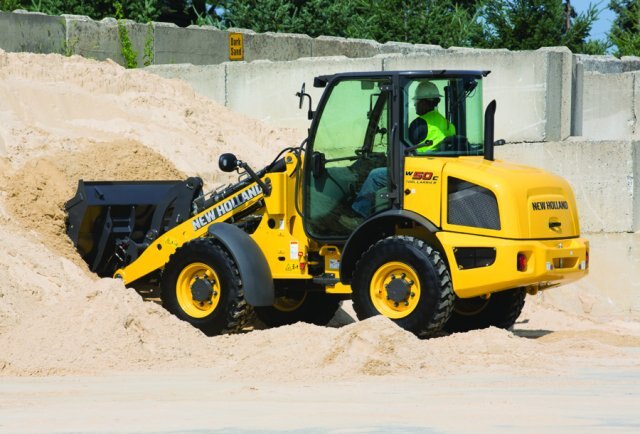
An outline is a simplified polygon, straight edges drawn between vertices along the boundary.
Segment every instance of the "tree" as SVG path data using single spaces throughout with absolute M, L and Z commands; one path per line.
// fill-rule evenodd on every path
M 609 6 L 617 16 L 613 23 L 609 36 L 610 40 L 617 48 L 615 55 L 619 57 L 624 56 L 640 56 L 640 0 L 611 0 Z
M 518 50 L 535 49 L 547 46 L 566 46 L 574 52 L 583 52 L 604 49 L 604 45 L 599 45 L 591 41 L 587 41 L 593 24 L 599 15 L 595 6 L 591 5 L 585 13 L 576 14 L 568 2 L 563 4 L 561 0 L 488 0 L 483 9 L 482 15 L 487 25 L 487 40 L 481 45 L 493 48 L 505 48 Z
M 431 44 L 437 44 L 447 47 L 452 45 L 471 46 L 474 41 L 479 40 L 482 33 L 482 26 L 477 17 L 469 8 L 457 5 L 453 0 L 341 0 L 334 1 L 322 0 L 294 1 L 290 0 L 235 0 L 228 3 L 228 20 L 233 26 L 250 28 L 256 31 L 282 31 L 307 34 L 314 37 L 322 35 L 369 39 L 383 43 L 389 41 Z M 474 4 L 473 0 L 459 1 L 468 5 Z

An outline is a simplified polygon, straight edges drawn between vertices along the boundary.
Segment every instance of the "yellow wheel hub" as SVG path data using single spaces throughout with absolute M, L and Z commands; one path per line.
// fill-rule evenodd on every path
M 190 264 L 183 269 L 179 275 L 176 284 L 176 289 L 177 301 L 185 313 L 194 318 L 203 318 L 211 314 L 217 307 L 221 296 L 219 280 L 217 275 L 211 267 L 203 263 L 196 262 Z
M 416 271 L 410 266 L 401 262 L 390 262 L 383 265 L 375 271 L 370 284 L 370 294 L 371 300 L 375 308 L 383 315 L 389 318 L 395 319 L 404 318 L 414 311 L 420 299 L 421 293 L 419 280 Z
M 479 314 L 486 308 L 489 303 L 490 299 L 490 294 L 484 296 L 476 297 L 469 299 L 458 299 L 454 307 L 454 311 L 459 314 L 465 316 L 474 316 Z
M 303 296 L 300 298 L 280 297 L 276 298 L 273 307 L 278 310 L 284 312 L 292 312 L 300 308 L 307 296 L 306 291 Z

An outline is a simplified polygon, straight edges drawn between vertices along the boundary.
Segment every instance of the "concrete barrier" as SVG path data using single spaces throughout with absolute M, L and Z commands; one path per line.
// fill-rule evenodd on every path
M 496 158 L 507 160 L 541 168 L 564 177 L 572 185 L 576 199 L 580 217 L 582 232 L 634 232 L 640 230 L 640 141 L 591 141 L 572 139 L 564 142 L 540 143 L 527 143 L 511 144 L 496 148 Z
M 66 22 L 67 36 L 67 45 L 71 54 L 77 54 L 81 56 L 98 60 L 110 59 L 125 66 L 125 60 L 122 54 L 122 45 L 118 31 L 118 22 L 112 18 L 106 18 L 98 22 L 85 16 L 71 15 L 63 15 Z M 138 66 L 143 66 L 145 45 L 149 37 L 149 25 L 135 23 L 129 20 L 123 20 L 123 24 L 127 31 L 133 49 L 137 54 L 136 58 Z
M 340 37 L 320 36 L 312 40 L 311 57 L 327 57 L 343 55 L 350 58 L 373 57 L 381 53 L 380 45 L 377 41 L 362 39 L 349 39 Z
M 63 18 L 55 16 L 49 16 L 38 13 L 31 13 L 24 11 L 18 11 L 13 13 L 4 12 L 0 12 L 0 48 L 8 52 L 58 53 L 64 54 L 66 45 L 65 22 Z
M 227 91 L 227 105 L 230 109 L 261 120 L 275 126 L 306 129 L 309 125 L 307 117 L 308 101 L 304 101 L 303 110 L 298 109 L 298 99 L 295 95 L 300 89 L 302 83 L 306 81 L 306 90 L 312 97 L 314 110 L 317 105 L 323 89 L 313 88 L 313 80 L 315 76 L 340 72 L 382 70 L 382 58 L 351 59 L 342 56 L 325 58 L 310 58 L 287 62 L 274 62 L 264 61 L 248 63 L 228 63 L 226 87 Z
M 582 103 L 582 135 L 594 139 L 620 139 L 632 137 L 637 127 L 638 119 L 637 104 L 636 100 L 640 97 L 636 92 L 636 82 L 640 77 L 640 73 L 612 73 L 604 74 L 591 72 L 584 74 L 583 94 Z
M 525 141 L 551 141 L 562 140 L 570 136 L 571 128 L 571 103 L 572 95 L 571 78 L 573 62 L 570 51 L 565 48 L 515 52 L 500 50 L 435 50 L 428 54 L 413 54 L 405 56 L 387 57 L 384 62 L 384 70 L 415 69 L 472 69 L 493 71 L 485 80 L 485 104 L 495 98 L 498 105 L 496 116 L 496 137 L 512 142 Z
M 197 93 L 217 102 L 222 105 L 226 105 L 226 64 L 212 65 L 201 65 L 197 66 L 184 64 L 178 65 L 153 65 L 146 68 L 146 70 L 166 78 L 183 80 L 190 84 Z
M 590 241 L 590 270 L 588 276 L 574 283 L 542 292 L 534 297 L 559 309 L 597 320 L 609 322 L 613 320 L 640 321 L 640 233 L 596 234 L 583 234 Z
M 312 57 L 312 38 L 306 35 L 297 34 L 275 33 L 270 32 L 264 33 L 257 33 L 250 30 L 230 28 L 228 32 L 242 33 L 244 42 L 244 60 L 248 62 L 256 60 L 262 60 L 283 61 L 292 60 L 304 57 Z
M 598 72 L 603 74 L 631 72 L 640 70 L 640 57 L 630 56 L 625 56 L 619 59 L 610 55 L 599 56 L 593 55 L 575 54 L 577 62 L 583 65 L 585 72 Z
M 162 23 L 153 23 L 154 29 L 154 64 L 173 64 L 190 63 L 196 65 L 207 65 L 223 63 L 229 59 L 228 33 L 209 26 L 190 26 L 186 28 L 180 28 L 174 24 Z

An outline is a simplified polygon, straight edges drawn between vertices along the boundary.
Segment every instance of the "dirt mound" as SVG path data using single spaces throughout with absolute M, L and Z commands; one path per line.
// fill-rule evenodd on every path
M 275 129 L 231 112 L 213 102 L 197 96 L 188 85 L 139 71 L 128 71 L 113 63 L 50 55 L 0 53 L 0 232 L 0 242 L 5 248 L 0 256 L 0 375 L 40 375 L 99 372 L 105 370 L 212 367 L 220 378 L 255 377 L 278 381 L 396 375 L 419 376 L 474 369 L 541 369 L 586 353 L 596 358 L 619 354 L 626 347 L 639 347 L 636 331 L 607 330 L 591 334 L 595 324 L 540 307 L 526 311 L 515 333 L 492 329 L 422 341 L 381 317 L 352 323 L 348 303 L 341 312 L 342 328 L 325 328 L 301 324 L 237 335 L 209 338 L 170 315 L 157 304 L 143 301 L 139 295 L 116 280 L 100 279 L 88 272 L 64 233 L 63 203 L 74 194 L 78 180 L 174 179 L 201 175 L 210 188 L 212 182 L 229 182 L 216 168 L 219 153 L 234 152 L 257 167 L 269 162 L 282 147 L 298 145 L 301 132 Z M 554 323 L 575 326 L 574 333 L 558 334 L 548 330 Z M 612 338 L 627 333 L 629 338 Z

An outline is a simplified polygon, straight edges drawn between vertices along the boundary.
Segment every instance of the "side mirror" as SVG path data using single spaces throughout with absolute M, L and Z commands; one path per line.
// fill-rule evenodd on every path
M 219 168 L 224 172 L 231 172 L 237 169 L 238 165 L 238 161 L 235 155 L 231 153 L 225 153 L 219 156 Z
M 312 109 L 312 101 L 311 96 L 307 93 L 305 91 L 305 83 L 303 83 L 300 92 L 296 92 L 296 95 L 299 99 L 299 109 L 302 109 L 304 99 L 305 95 L 308 98 L 309 102 L 309 106 L 307 116 L 309 120 L 312 120 L 313 118 L 314 113 Z
M 306 83 L 303 82 L 300 92 L 297 92 L 296 95 L 297 96 L 299 97 L 299 109 L 302 109 L 303 103 L 304 102 L 305 88 Z

